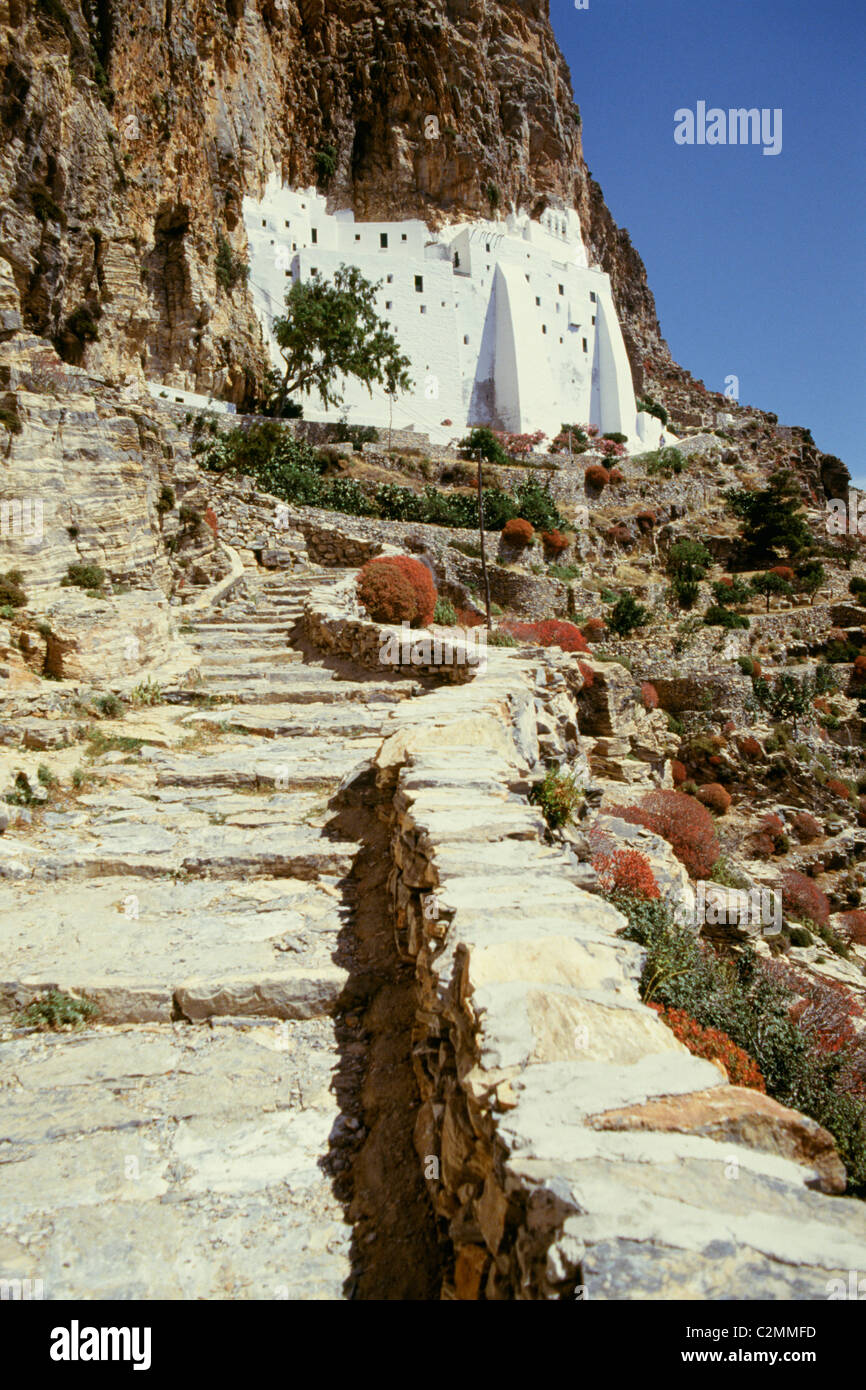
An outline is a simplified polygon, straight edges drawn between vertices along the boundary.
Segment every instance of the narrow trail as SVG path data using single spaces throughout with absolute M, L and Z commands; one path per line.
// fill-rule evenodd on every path
M 0 1267 L 5 1277 L 42 1278 L 47 1298 L 437 1298 L 438 1257 L 432 1217 L 411 1143 L 415 1101 L 411 1062 L 412 975 L 397 957 L 385 907 L 386 839 L 370 777 L 343 780 L 375 752 L 394 704 L 419 691 L 417 681 L 341 670 L 289 643 L 309 588 L 341 579 L 344 572 L 309 570 L 293 575 L 246 574 L 240 589 L 185 629 L 200 658 L 201 683 L 164 694 L 165 747 L 147 743 L 139 756 L 110 753 L 95 764 L 101 781 L 67 808 L 2 838 L 0 893 L 6 1010 L 54 986 L 86 995 L 99 1005 L 100 1016 L 78 1032 L 20 1034 L 0 1043 L 2 1205 Z M 125 736 L 154 720 L 150 711 L 123 719 Z

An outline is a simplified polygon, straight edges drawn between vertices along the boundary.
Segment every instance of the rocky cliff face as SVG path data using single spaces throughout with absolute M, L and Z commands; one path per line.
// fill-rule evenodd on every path
M 241 401 L 250 395 L 265 363 L 243 280 L 231 289 L 218 283 L 216 261 L 222 237 L 242 257 L 246 248 L 240 212 L 242 194 L 258 190 L 271 170 L 297 185 L 317 181 L 316 153 L 332 149 L 335 167 L 326 184 L 332 207 L 352 206 L 360 218 L 421 216 L 432 223 L 518 204 L 538 215 L 549 203 L 577 205 L 591 249 L 611 275 L 635 364 L 661 344 L 643 264 L 613 221 L 583 162 L 579 115 L 566 66 L 553 38 L 546 0 L 424 0 L 398 4 L 363 0 L 222 0 L 7 0 L 0 6 L 2 57 L 0 186 L 7 209 L 0 224 L 0 254 L 10 265 L 14 287 L 3 303 L 10 326 L 17 311 L 27 329 L 52 340 L 65 358 L 114 379 L 143 374 Z

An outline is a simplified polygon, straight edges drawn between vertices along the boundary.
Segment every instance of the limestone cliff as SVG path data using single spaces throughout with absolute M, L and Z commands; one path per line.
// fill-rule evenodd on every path
M 52 340 L 65 358 L 113 378 L 140 374 L 243 401 L 264 366 L 259 335 L 242 280 L 230 290 L 217 283 L 216 259 L 221 237 L 242 257 L 246 248 L 240 214 L 242 193 L 259 189 L 271 170 L 295 185 L 317 181 L 316 153 L 332 148 L 336 165 L 326 185 L 332 207 L 352 206 L 359 218 L 421 216 L 433 223 L 516 203 L 538 215 L 548 203 L 577 206 L 591 250 L 611 274 L 634 362 L 661 347 L 655 309 L 641 261 L 614 224 L 586 170 L 569 74 L 550 27 L 546 0 L 330 0 L 230 0 L 212 5 L 196 0 L 3 0 L 0 186 L 7 209 L 0 227 L 0 253 L 11 265 L 19 304 L 6 292 L 7 327 L 19 307 L 25 328 Z

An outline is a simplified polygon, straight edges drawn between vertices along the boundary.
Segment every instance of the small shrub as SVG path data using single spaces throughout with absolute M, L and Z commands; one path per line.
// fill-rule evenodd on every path
M 687 770 L 684 764 L 680 761 L 676 759 L 671 759 L 671 769 L 673 780 L 676 786 L 680 786 L 687 780 Z
M 531 544 L 535 534 L 533 526 L 527 521 L 519 517 L 508 520 L 503 528 L 502 534 L 504 539 L 515 546 L 525 547 Z
M 710 606 L 706 611 L 703 618 L 704 625 L 721 627 L 727 629 L 747 629 L 751 626 L 749 619 L 721 605 L 716 604 Z
M 809 813 L 805 811 L 798 811 L 792 819 L 792 828 L 797 837 L 801 842 L 808 843 L 820 837 L 821 829 L 816 819 Z
M 543 532 L 541 538 L 544 551 L 546 556 L 554 560 L 568 548 L 571 538 L 555 528 L 553 530 Z
M 866 653 L 861 653 L 856 658 L 853 664 L 852 679 L 853 683 L 857 685 L 866 684 Z
M 318 184 L 327 184 L 331 179 L 336 171 L 337 159 L 337 149 L 332 145 L 328 144 L 319 148 L 314 157 Z
M 100 590 L 104 585 L 106 576 L 104 571 L 100 566 L 92 564 L 72 563 L 68 567 L 66 576 L 61 580 L 61 584 L 67 586 L 73 586 L 88 590 Z
M 524 642 L 531 643 L 546 647 L 557 646 L 567 652 L 587 652 L 589 648 L 580 629 L 575 625 L 564 620 L 552 619 L 539 622 L 528 622 L 510 621 L 501 625 L 502 629 Z
M 408 579 L 391 566 L 380 564 L 375 567 L 370 563 L 362 568 L 358 578 L 356 588 L 359 600 L 374 621 L 392 624 L 407 622 L 416 625 L 418 617 L 418 602 L 413 588 Z
M 732 797 L 720 783 L 707 783 L 700 787 L 697 794 L 697 799 L 713 813 L 720 816 L 726 814 L 731 805 Z
M 250 268 L 239 254 L 235 253 L 227 239 L 223 234 L 218 237 L 218 247 L 215 262 L 215 275 L 218 285 L 227 292 L 231 291 L 238 283 L 246 280 L 250 272 Z
M 216 539 L 218 532 L 218 522 L 216 514 L 212 507 L 208 505 L 203 518 L 204 522 L 212 532 L 214 539 Z
M 22 576 L 19 570 L 13 569 L 0 576 L 0 606 L 11 609 L 27 606 L 28 598 L 22 584 Z
M 488 634 L 487 641 L 488 646 L 515 648 L 520 645 L 516 638 L 509 633 L 501 630 L 494 630 Z
M 144 681 L 139 683 L 130 693 L 130 702 L 137 707 L 150 707 L 160 704 L 163 699 L 163 691 L 161 686 L 149 677 Z
M 787 869 L 782 876 L 782 892 L 786 915 L 807 918 L 819 926 L 827 926 L 831 907 L 828 898 L 809 876 L 793 869 Z
M 610 476 L 608 471 L 602 464 L 593 464 L 586 469 L 584 475 L 586 484 L 590 489 L 601 490 L 607 485 L 610 480 Z
M 652 530 L 657 523 L 657 519 L 656 514 L 652 511 L 646 510 L 637 514 L 636 520 L 639 527 L 642 532 L 648 532 Z
M 849 581 L 849 593 L 853 596 L 862 598 L 866 596 L 866 579 L 856 576 Z
M 659 899 L 661 894 L 650 864 L 644 855 L 634 850 L 616 850 L 611 853 L 599 853 L 592 858 L 592 865 L 598 874 L 601 888 L 605 894 L 627 893 L 635 897 L 650 900 Z
M 827 790 L 835 796 L 848 802 L 853 799 L 853 794 L 848 786 L 843 782 L 836 778 L 829 778 L 825 785 Z
M 98 1008 L 92 1001 L 71 995 L 58 990 L 51 990 L 30 1004 L 19 1016 L 20 1026 L 35 1027 L 43 1031 L 57 1031 L 67 1028 L 80 1028 L 91 1018 L 98 1014 Z
M 679 1041 L 683 1043 L 692 1054 L 710 1061 L 721 1061 L 732 1085 L 743 1086 L 766 1094 L 766 1083 L 754 1059 L 734 1042 L 728 1034 L 716 1028 L 703 1026 L 682 1009 L 666 1009 L 660 1005 L 652 1004 Z
M 789 584 L 793 583 L 794 577 L 794 571 L 791 567 L 779 564 L 770 568 L 768 573 L 776 575 L 786 583 Z
M 440 597 L 436 601 L 433 618 L 434 623 L 444 626 L 457 626 L 457 612 L 450 600 Z
M 707 809 L 693 798 L 681 791 L 657 790 L 644 795 L 638 804 L 615 809 L 611 812 L 634 824 L 642 825 L 668 841 L 677 857 L 684 865 L 693 879 L 706 878 L 719 857 L 720 852 L 712 817 Z
M 530 802 L 539 806 L 549 827 L 558 828 L 567 824 L 573 819 L 574 811 L 583 799 L 583 792 L 578 788 L 573 774 L 564 773 L 555 768 L 549 768 L 543 780 L 535 784 L 529 795 Z
M 840 914 L 839 920 L 842 927 L 852 943 L 866 947 L 866 909 L 854 909 Z
M 650 613 L 644 606 L 637 602 L 632 594 L 626 593 L 617 598 L 607 620 L 607 624 L 611 632 L 619 636 L 627 636 L 633 631 L 645 626 L 650 622 Z
M 621 470 L 616 467 L 609 469 L 608 480 L 611 485 L 621 484 L 624 480 L 624 476 Z
M 583 678 L 584 684 L 583 689 L 591 689 L 594 683 L 595 675 L 592 667 L 586 662 L 578 661 L 578 668 Z
M 165 484 L 161 486 L 156 505 L 156 509 L 159 514 L 163 515 L 173 510 L 176 500 L 174 489 L 169 485 Z
M 606 625 L 602 619 L 594 617 L 587 620 L 582 629 L 584 635 L 589 643 L 600 640 L 604 635 L 606 631 Z
M 641 699 L 644 709 L 650 711 L 657 709 L 659 704 L 659 699 L 657 691 L 654 685 L 649 682 L 644 682 L 641 687 Z

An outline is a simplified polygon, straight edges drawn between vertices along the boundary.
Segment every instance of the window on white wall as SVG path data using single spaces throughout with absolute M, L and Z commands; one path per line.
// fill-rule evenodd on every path
M 361 234 L 355 234 L 354 240 L 359 243 L 361 239 Z
M 393 301 L 386 301 L 385 306 L 386 310 L 393 310 Z
M 407 234 L 403 233 L 401 236 L 401 240 L 404 242 L 407 241 Z
M 420 313 L 422 314 L 426 314 L 426 306 L 422 304 L 420 307 Z
M 423 277 L 417 274 L 414 278 L 414 287 L 416 292 L 423 292 Z
M 594 326 L 596 323 L 596 317 L 594 314 L 592 317 L 592 325 Z
M 546 325 L 542 325 L 542 333 L 546 335 L 547 331 L 547 329 Z
M 311 236 L 312 244 L 317 244 L 317 229 L 312 227 L 311 232 Z
M 588 352 L 588 342 L 586 338 L 583 338 L 582 342 L 584 354 Z
M 393 283 L 393 278 L 394 280 L 393 274 L 388 274 L 386 278 L 386 283 L 390 284 Z
M 469 337 L 468 335 L 464 335 L 463 340 L 464 345 L 468 345 L 469 343 Z
M 590 292 L 590 301 L 594 303 L 597 302 L 596 299 L 596 293 L 594 292 Z
M 380 249 L 387 249 L 388 245 L 388 233 L 380 233 Z
M 541 302 L 541 298 L 536 296 L 535 301 L 536 306 L 540 306 Z
M 560 296 L 564 295 L 564 287 L 561 283 L 558 286 L 558 292 Z

